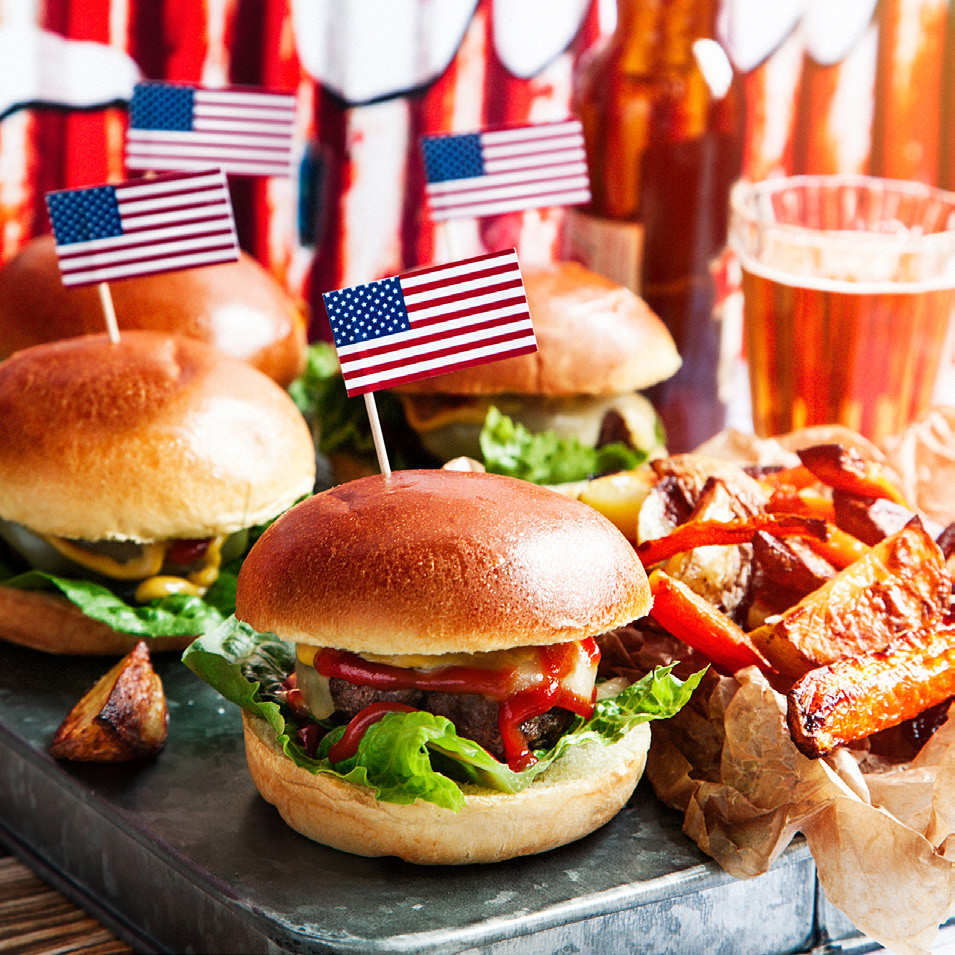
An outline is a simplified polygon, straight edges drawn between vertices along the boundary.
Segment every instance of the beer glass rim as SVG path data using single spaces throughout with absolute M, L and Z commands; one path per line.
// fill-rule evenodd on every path
M 874 285 L 898 291 L 955 286 L 955 193 L 926 183 L 857 174 L 802 174 L 736 181 L 730 193 L 729 245 L 746 269 L 776 278 L 784 277 L 793 284 L 850 291 L 872 291 Z M 830 228 L 776 219 L 778 197 L 791 193 L 818 206 L 818 197 L 826 194 L 833 203 L 855 191 L 855 195 L 924 200 L 933 217 L 929 229 L 909 228 L 898 222 L 898 229 L 867 230 L 856 227 Z M 870 255 L 903 255 L 918 265 L 919 277 L 852 280 L 821 275 L 763 260 L 763 256 L 773 246 L 794 251 L 823 249 L 825 254 L 850 255 L 865 259 Z

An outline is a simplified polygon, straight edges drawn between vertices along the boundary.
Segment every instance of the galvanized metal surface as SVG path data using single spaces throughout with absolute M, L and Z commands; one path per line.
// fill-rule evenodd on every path
M 45 868 L 76 898 L 98 908 L 142 950 L 184 952 L 422 953 L 620 953 L 771 955 L 809 951 L 817 946 L 815 870 L 805 844 L 793 844 L 769 873 L 747 882 L 729 878 L 681 833 L 681 816 L 658 803 L 644 782 L 618 818 L 581 842 L 541 855 L 488 866 L 420 868 L 392 859 L 362 859 L 320 846 L 292 832 L 256 793 L 246 771 L 239 713 L 171 656 L 156 660 L 171 709 L 170 740 L 159 757 L 139 764 L 113 765 L 58 764 L 45 751 L 57 726 L 82 693 L 107 668 L 103 660 L 62 660 L 2 643 L 0 657 L 0 834 L 39 868 Z

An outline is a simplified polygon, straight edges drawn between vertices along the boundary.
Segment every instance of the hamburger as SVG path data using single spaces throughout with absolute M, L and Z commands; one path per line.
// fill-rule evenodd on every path
M 153 649 L 179 648 L 232 614 L 236 568 L 259 528 L 314 489 L 315 456 L 307 426 L 286 392 L 263 373 L 198 341 L 148 331 L 126 331 L 115 344 L 104 333 L 24 348 L 0 364 L 0 638 L 52 653 L 124 653 L 141 637 L 153 638 Z
M 304 310 L 257 261 L 242 251 L 239 261 L 125 279 L 109 285 L 120 330 L 153 330 L 198 339 L 235 358 L 248 362 L 286 388 L 306 366 L 307 324 Z M 30 239 L 0 270 L 0 359 L 34 344 L 101 332 L 105 329 L 102 306 L 95 286 L 68 288 L 62 284 L 53 235 Z
M 378 409 L 389 445 L 407 449 L 398 466 L 437 466 L 461 456 L 478 460 L 489 470 L 549 485 L 580 479 L 599 473 L 635 467 L 664 448 L 665 436 L 656 410 L 640 391 L 673 375 L 682 364 L 669 331 L 641 298 L 629 290 L 573 261 L 521 267 L 539 351 L 408 383 L 390 393 L 378 393 Z M 337 475 L 343 479 L 372 471 L 373 447 L 361 402 L 349 401 L 329 355 L 313 353 L 311 384 L 314 401 L 311 414 L 321 451 L 328 456 Z
M 292 508 L 258 538 L 239 573 L 235 616 L 186 650 L 184 662 L 242 709 L 248 763 L 255 786 L 293 828 L 317 842 L 363 856 L 396 855 L 410 862 L 432 864 L 490 862 L 546 850 L 582 837 L 611 819 L 627 802 L 643 770 L 650 737 L 647 721 L 671 715 L 686 701 L 696 680 L 679 683 L 664 669 L 629 687 L 606 691 L 595 683 L 599 658 L 598 635 L 644 615 L 651 604 L 647 578 L 628 541 L 597 511 L 545 488 L 499 475 L 441 470 L 412 470 L 365 477 L 319 493 Z

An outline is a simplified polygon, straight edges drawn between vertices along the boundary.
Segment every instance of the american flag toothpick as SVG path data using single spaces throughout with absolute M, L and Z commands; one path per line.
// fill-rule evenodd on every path
M 251 87 L 216 89 L 162 82 L 146 82 L 135 85 L 130 107 L 125 149 L 126 169 L 137 171 L 185 170 L 216 166 L 231 174 L 254 176 L 290 176 L 294 169 L 295 99 L 292 94 Z
M 466 217 L 480 217 L 544 207 L 582 204 L 590 201 L 591 196 L 582 125 L 577 118 L 558 122 L 426 137 L 421 142 L 425 164 L 426 188 L 432 219 L 436 221 Z
M 365 395 L 382 473 L 389 470 L 372 397 L 374 390 L 538 350 L 516 252 L 512 249 L 428 268 L 332 292 L 323 295 L 348 395 Z
M 46 201 L 54 233 L 62 280 L 65 286 L 78 286 L 155 273 L 238 260 L 239 249 L 229 192 L 223 173 L 218 169 L 201 172 L 175 174 L 86 188 L 46 193 Z

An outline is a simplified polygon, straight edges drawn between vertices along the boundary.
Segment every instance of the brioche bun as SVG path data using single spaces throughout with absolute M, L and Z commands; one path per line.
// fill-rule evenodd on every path
M 533 433 L 552 432 L 562 438 L 575 438 L 590 448 L 606 442 L 605 423 L 609 419 L 622 423 L 630 445 L 648 452 L 658 450 L 660 437 L 659 419 L 653 404 L 638 391 L 672 376 L 682 364 L 673 340 L 665 325 L 637 294 L 578 263 L 569 261 L 521 267 L 538 351 L 403 384 L 394 390 L 401 400 L 406 421 L 416 433 L 423 448 L 440 462 L 463 456 L 482 459 L 479 437 L 491 405 Z M 610 440 L 620 440 L 618 423 Z
M 238 261 L 110 282 L 110 290 L 120 330 L 144 329 L 187 336 L 204 342 L 237 359 L 248 362 L 285 387 L 300 374 L 305 364 L 307 322 L 304 311 L 266 270 L 244 252 Z M 62 283 L 52 235 L 31 239 L 0 270 L 0 358 L 39 343 L 101 332 L 105 327 L 101 302 L 94 286 L 67 289 Z
M 104 333 L 48 343 L 18 352 L 0 364 L 0 518 L 22 524 L 37 533 L 89 540 L 153 541 L 174 538 L 200 538 L 229 533 L 272 518 L 312 489 L 315 470 L 314 450 L 306 424 L 286 392 L 266 376 L 242 361 L 227 358 L 201 342 L 154 332 L 128 330 L 115 345 Z
M 361 856 L 397 856 L 409 862 L 423 864 L 487 863 L 542 852 L 582 838 L 610 820 L 627 803 L 644 769 L 651 736 L 648 724 L 639 724 L 618 742 L 607 746 L 595 742 L 572 748 L 520 793 L 508 794 L 464 786 L 466 805 L 457 813 L 420 800 L 408 806 L 377 801 L 373 791 L 327 774 L 312 774 L 289 761 L 278 745 L 268 723 L 243 712 L 247 762 L 256 788 L 292 828 L 315 841 Z
M 576 262 L 569 261 L 521 267 L 530 313 L 538 344 L 538 351 L 411 382 L 395 390 L 410 394 L 490 395 L 505 393 L 527 395 L 559 396 L 616 394 L 643 389 L 674 374 L 681 364 L 673 339 L 661 320 L 637 294 Z
M 645 571 L 625 537 L 595 510 L 549 490 L 516 479 L 477 472 L 418 470 L 366 477 L 311 497 L 283 515 L 256 541 L 239 574 L 235 616 L 260 631 L 271 631 L 286 640 L 368 654 L 404 655 L 398 666 L 428 666 L 414 655 L 461 654 L 584 640 L 646 614 L 651 600 Z M 267 722 L 243 714 L 247 759 L 256 788 L 292 828 L 320 843 L 364 856 L 394 855 L 413 863 L 433 864 L 491 862 L 544 851 L 580 838 L 610 820 L 628 800 L 644 768 L 651 733 L 644 723 L 610 746 L 597 743 L 571 747 L 517 795 L 463 784 L 465 807 L 458 813 L 419 799 L 408 805 L 377 801 L 374 790 L 322 773 L 314 775 L 286 758 Z M 462 706 L 474 705 L 481 697 L 461 688 Z
M 645 572 L 630 543 L 605 517 L 586 505 L 527 482 L 491 474 L 445 470 L 417 470 L 365 477 L 320 493 L 298 504 L 265 532 L 248 554 L 239 575 L 236 616 L 261 632 L 270 631 L 291 642 L 337 648 L 360 653 L 413 654 L 469 653 L 580 640 L 630 622 L 648 612 L 651 598 Z

